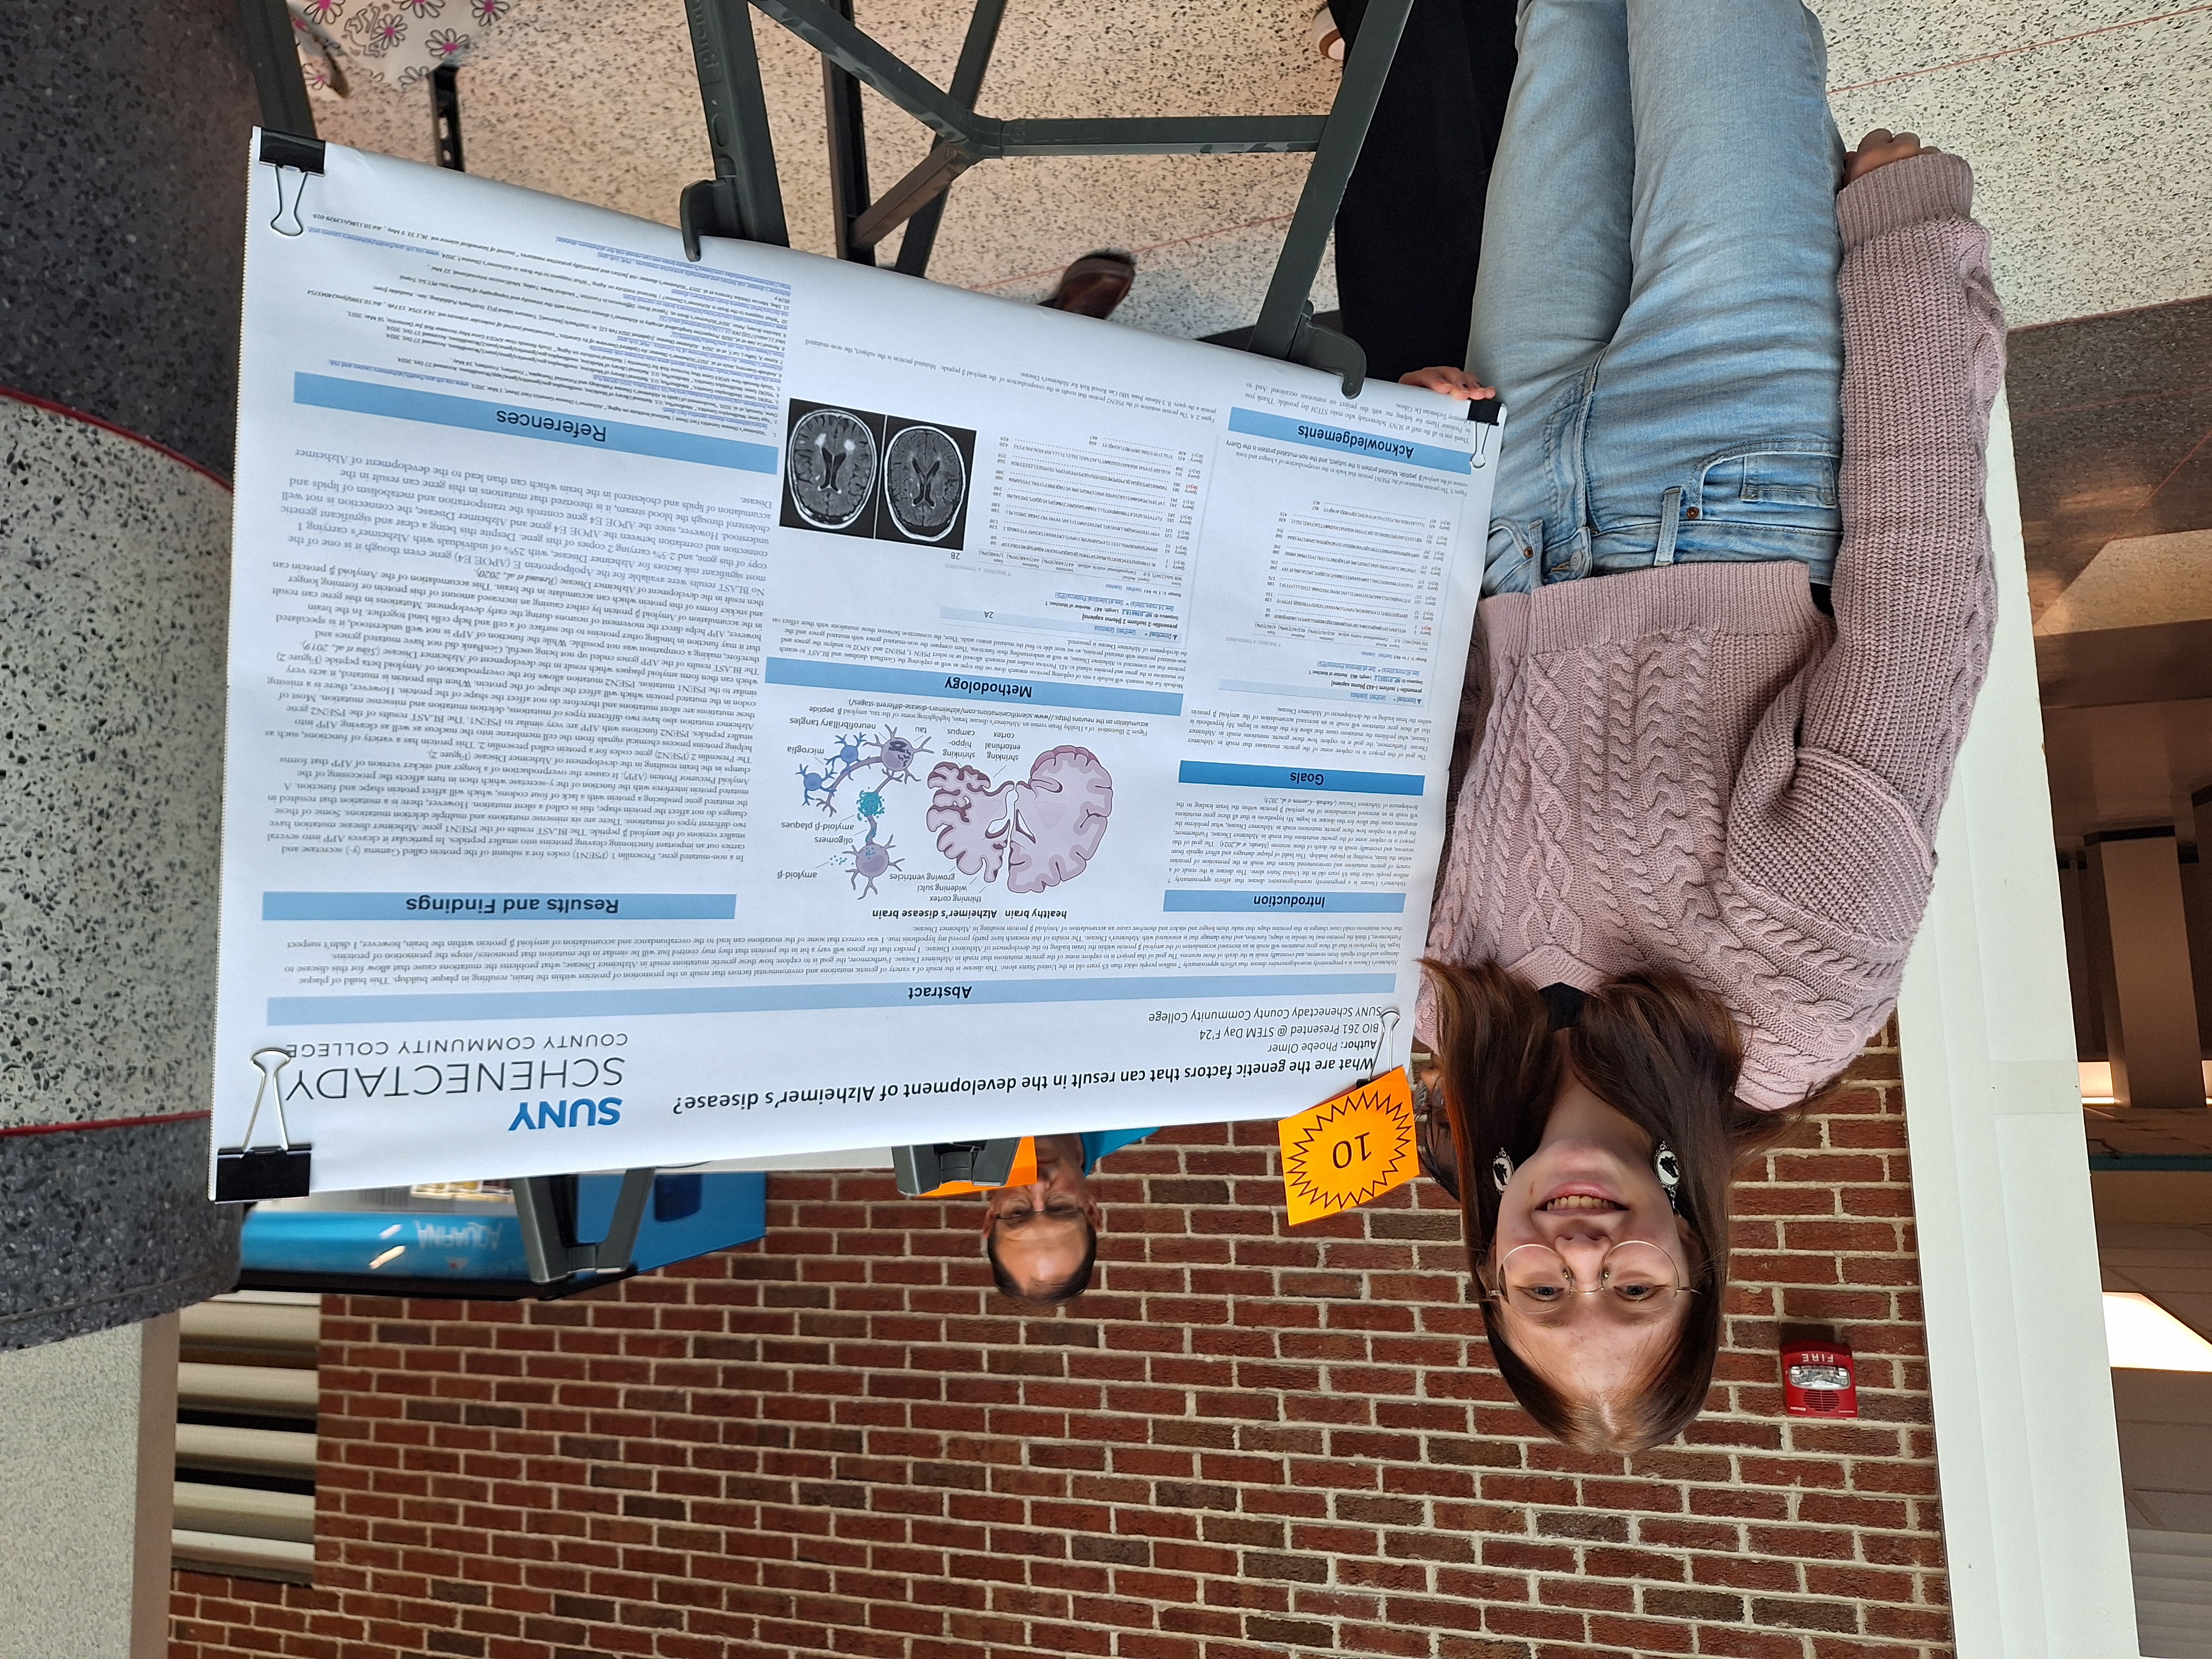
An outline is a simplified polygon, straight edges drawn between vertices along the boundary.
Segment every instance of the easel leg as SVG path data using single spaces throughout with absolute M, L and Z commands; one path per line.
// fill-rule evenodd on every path
M 687 249 L 696 258 L 696 238 L 702 234 L 738 237 L 781 246 L 790 244 L 747 0 L 687 0 L 686 9 L 716 177 L 686 189 L 684 204 Z
M 1249 347 L 1258 354 L 1290 358 L 1300 332 L 1306 304 L 1345 189 L 1357 162 L 1412 7 L 1412 0 L 1374 0 L 1346 64 L 1340 90 L 1310 171 Z
M 458 97 L 458 66 L 448 63 L 435 69 L 431 77 L 434 131 L 439 167 L 452 170 L 465 171 L 461 139 L 459 100 Z
M 318 136 L 294 37 L 291 18 L 284 0 L 240 0 L 241 18 L 250 64 L 256 86 L 264 129 L 312 139 Z
M 825 56 L 823 62 L 825 118 L 831 188 L 836 258 L 871 265 L 877 264 L 874 247 L 853 246 L 850 234 L 853 222 L 869 205 L 868 167 L 860 82 Z M 852 0 L 833 0 L 842 15 L 849 21 L 853 15 Z
M 971 109 L 978 100 L 1004 15 L 1006 0 L 976 0 L 950 88 L 950 95 L 958 103 Z M 918 276 L 925 275 L 945 206 L 944 192 L 909 217 L 895 268 L 902 274 Z

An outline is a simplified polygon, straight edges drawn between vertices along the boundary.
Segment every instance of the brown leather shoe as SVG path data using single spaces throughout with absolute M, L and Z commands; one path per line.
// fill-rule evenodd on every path
M 1040 303 L 1044 307 L 1098 319 L 1109 317 L 1128 295 L 1137 270 L 1132 255 L 1118 250 L 1098 250 L 1082 256 L 1066 268 L 1053 294 Z

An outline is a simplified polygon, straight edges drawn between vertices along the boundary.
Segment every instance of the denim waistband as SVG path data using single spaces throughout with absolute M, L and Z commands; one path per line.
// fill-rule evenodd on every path
M 1528 592 L 1536 585 L 1679 563 L 1793 561 L 1805 564 L 1813 586 L 1830 586 L 1842 526 L 1836 491 L 1837 456 L 1826 442 L 1771 438 L 1744 444 L 1705 459 L 1659 493 L 1645 515 L 1616 516 L 1602 526 L 1511 514 L 1504 501 L 1490 529 L 1483 592 Z M 1549 505 L 1559 505 L 1559 492 L 1551 492 Z

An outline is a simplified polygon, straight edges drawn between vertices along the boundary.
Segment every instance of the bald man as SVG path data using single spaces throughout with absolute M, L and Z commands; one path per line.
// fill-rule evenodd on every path
M 1001 1292 L 1016 1299 L 1048 1305 L 1071 1301 L 1089 1287 L 1094 1267 L 1101 1208 L 1089 1189 L 1087 1176 L 1103 1156 L 1156 1133 L 1152 1128 L 1035 1137 L 1035 1180 L 985 1192 L 981 1234 L 995 1283 Z

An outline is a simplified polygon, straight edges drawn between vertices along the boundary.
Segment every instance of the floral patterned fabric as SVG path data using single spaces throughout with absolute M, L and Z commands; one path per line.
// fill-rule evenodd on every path
M 440 65 L 465 62 L 471 53 L 480 52 L 518 8 L 533 0 L 288 0 L 303 69 L 311 93 L 344 97 L 352 82 L 364 75 L 404 88 L 422 82 Z

